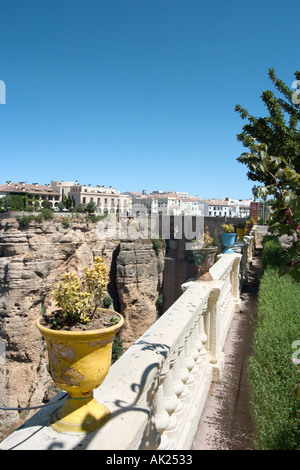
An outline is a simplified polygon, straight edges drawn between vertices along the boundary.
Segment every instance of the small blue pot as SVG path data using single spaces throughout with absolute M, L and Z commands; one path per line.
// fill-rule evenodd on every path
M 223 244 L 225 247 L 225 249 L 223 253 L 234 253 L 234 252 L 231 248 L 233 245 L 235 241 L 236 237 L 236 233 L 222 233 L 222 240 Z

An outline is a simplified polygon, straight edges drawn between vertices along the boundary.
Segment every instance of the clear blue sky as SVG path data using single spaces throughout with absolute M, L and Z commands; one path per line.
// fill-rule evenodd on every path
M 6 83 L 6 105 L 0 105 L 0 184 L 7 180 L 48 183 L 52 180 L 77 180 L 83 184 L 113 186 L 121 191 L 164 190 L 186 191 L 204 198 L 219 197 L 247 198 L 252 196 L 251 189 L 254 183 L 246 178 L 247 168 L 235 160 L 244 149 L 236 139 L 236 134 L 241 131 L 243 122 L 233 108 L 239 103 L 255 115 L 265 115 L 266 111 L 260 100 L 262 89 L 273 89 L 267 73 L 271 66 L 280 78 L 292 87 L 295 71 L 299 69 L 299 4 L 293 1 L 263 0 L 208 0 L 0 0 L 0 79 Z

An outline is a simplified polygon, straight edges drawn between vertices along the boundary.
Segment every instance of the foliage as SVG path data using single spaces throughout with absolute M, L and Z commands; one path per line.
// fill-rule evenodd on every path
M 236 228 L 242 229 L 246 228 L 246 222 L 238 222 L 240 223 L 236 224 Z
M 209 231 L 207 226 L 206 225 L 204 233 L 202 239 L 200 234 L 198 239 L 197 237 L 196 240 L 193 240 L 193 243 L 196 243 L 196 249 L 199 247 L 204 248 L 208 248 L 212 246 L 218 246 L 218 243 L 216 235 L 212 236 Z
M 276 98 L 272 92 L 264 92 L 262 96 L 263 100 L 267 106 L 270 116 L 266 118 L 254 118 L 237 106 L 242 118 L 248 117 L 250 124 L 243 127 L 243 133 L 238 135 L 238 139 L 242 141 L 251 151 L 243 154 L 237 159 L 248 166 L 248 178 L 264 183 L 258 189 L 260 195 L 264 198 L 268 196 L 272 196 L 272 208 L 269 231 L 281 235 L 290 235 L 293 239 L 291 246 L 286 250 L 287 258 L 286 264 L 281 270 L 280 274 L 290 273 L 296 280 L 300 281 L 300 150 L 300 134 L 299 130 L 300 114 L 299 105 L 293 102 L 293 93 L 282 81 L 278 80 L 272 68 L 268 73 L 276 88 L 284 95 L 286 102 L 281 98 Z M 300 72 L 295 72 L 296 79 L 300 79 Z M 286 114 L 289 118 L 288 124 L 284 121 Z
M 103 307 L 107 309 L 112 305 L 113 301 L 113 300 L 108 294 L 104 296 L 103 299 L 102 304 L 103 302 Z
M 49 200 L 46 200 L 42 201 L 42 208 L 50 210 L 52 209 L 52 205 L 50 201 Z
M 285 258 L 284 251 L 279 243 L 278 238 L 274 235 L 266 235 L 263 240 L 263 244 L 264 246 L 262 256 L 262 265 L 264 270 L 270 267 L 272 268 L 276 268 L 280 269 L 284 266 L 285 262 Z
M 21 216 L 16 216 L 16 220 L 17 220 L 19 224 L 19 228 L 25 228 L 29 226 L 30 222 L 37 218 L 33 215 L 23 215 Z
M 64 216 L 62 219 L 62 223 L 63 227 L 67 228 L 71 226 L 72 224 L 72 217 L 68 216 Z
M 258 164 L 253 164 L 253 167 L 259 166 L 259 171 L 264 172 L 269 175 L 270 183 L 263 187 L 259 188 L 261 194 L 271 194 L 275 199 L 270 220 L 269 231 L 280 235 L 288 235 L 292 237 L 293 241 L 290 247 L 286 249 L 286 265 L 280 270 L 281 274 L 290 273 L 296 280 L 300 280 L 300 174 L 291 168 L 283 157 L 273 157 L 268 154 L 266 145 L 257 145 Z
M 215 229 L 215 230 L 212 236 L 213 236 L 213 246 L 216 246 L 217 248 L 216 256 L 222 252 L 222 243 L 220 241 L 220 236 L 219 232 Z
M 37 221 L 39 222 L 53 218 L 53 211 L 49 209 L 42 209 L 39 214 L 40 215 L 36 216 L 33 214 L 28 215 L 16 216 L 16 220 L 18 221 L 20 229 L 28 227 L 31 221 Z
M 224 233 L 234 233 L 234 226 L 231 224 L 222 224 L 222 226 Z
M 152 244 L 154 249 L 157 256 L 159 255 L 160 251 L 164 250 L 166 246 L 166 243 L 164 239 L 160 238 L 154 238 L 156 239 L 151 239 Z
M 74 200 L 70 199 L 65 195 L 63 195 L 61 205 L 62 203 L 62 207 L 63 206 L 61 210 L 64 208 L 69 209 L 67 210 L 72 210 L 74 208 L 75 202 Z
M 89 221 L 94 222 L 98 222 L 102 220 L 108 216 L 108 213 L 103 214 L 105 215 L 97 215 L 99 216 L 92 214 L 88 214 L 88 216 L 87 216 Z
M 157 308 L 160 309 L 162 306 L 164 302 L 164 299 L 162 294 L 160 293 L 157 298 L 156 303 Z
M 258 181 L 264 184 L 272 184 L 272 178 L 267 174 L 257 168 L 253 168 L 252 164 L 256 165 L 260 163 L 257 153 L 253 151 L 257 142 L 266 144 L 269 150 L 270 155 L 280 156 L 284 156 L 288 166 L 300 173 L 300 136 L 299 132 L 300 112 L 298 103 L 294 103 L 293 96 L 294 92 L 283 82 L 277 78 L 274 69 L 269 69 L 269 77 L 276 89 L 280 92 L 281 96 L 277 98 L 273 92 L 268 90 L 263 91 L 261 98 L 268 111 L 269 115 L 265 117 L 254 117 L 238 104 L 235 109 L 240 115 L 242 119 L 247 119 L 248 123 L 243 126 L 242 133 L 238 134 L 237 139 L 251 152 L 242 154 L 237 160 L 247 165 L 249 170 L 247 175 L 250 180 Z M 300 73 L 298 70 L 295 74 L 296 81 L 300 79 Z M 277 165 L 282 165 L 279 161 Z
M 21 194 L 23 195 L 17 194 L 10 194 L 10 196 L 1 197 L 0 200 L 0 206 L 7 211 L 9 209 L 13 211 L 25 211 L 27 208 L 27 195 Z
M 116 335 L 113 342 L 112 349 L 112 363 L 116 362 L 117 359 L 122 355 L 124 351 L 122 346 L 123 340 L 120 339 L 119 334 L 116 334 Z
M 82 204 L 80 204 L 76 209 L 77 212 L 80 213 L 81 213 L 85 212 L 85 208 L 87 207 Z
M 205 248 L 207 248 L 213 245 L 214 243 L 214 239 L 210 234 L 208 231 L 204 233 L 204 237 L 203 237 L 204 239 L 202 247 Z
M 85 211 L 86 210 L 87 213 L 88 211 L 88 214 L 91 214 L 96 212 L 97 206 L 95 202 L 91 201 L 86 205 Z
M 251 408 L 256 428 L 256 447 L 261 450 L 298 450 L 300 443 L 300 401 L 296 399 L 295 391 L 299 382 L 299 369 L 292 359 L 293 350 L 292 345 L 294 341 L 299 339 L 299 330 L 300 312 L 295 300 L 300 298 L 300 285 L 289 275 L 279 277 L 279 269 L 284 263 L 285 254 L 275 236 L 264 238 L 263 263 L 264 270 L 260 285 L 258 300 L 258 316 L 253 345 L 253 353 L 248 366 L 248 373 L 252 394 Z
M 37 217 L 38 220 L 48 220 L 53 218 L 54 217 L 54 213 L 52 209 L 47 208 L 43 208 L 39 213 L 39 215 Z
M 255 222 L 253 218 L 248 218 L 246 221 L 246 226 L 248 225 L 252 225 L 251 226 L 255 224 Z
M 84 274 L 81 281 L 77 275 L 69 272 L 63 274 L 61 277 L 57 287 L 53 293 L 57 308 L 61 309 L 61 313 L 70 325 L 78 323 L 86 324 L 91 321 L 96 310 L 100 306 L 104 295 L 107 290 L 108 277 L 106 268 L 101 257 L 96 257 L 94 264 L 91 268 L 84 267 Z

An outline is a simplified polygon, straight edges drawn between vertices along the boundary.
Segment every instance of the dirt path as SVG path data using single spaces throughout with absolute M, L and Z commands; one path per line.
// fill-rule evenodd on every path
M 256 251 L 249 274 L 249 280 L 244 286 L 241 296 L 242 303 L 240 312 L 235 314 L 226 342 L 224 350 L 225 354 L 225 366 L 221 382 L 212 386 L 209 396 L 200 421 L 198 431 L 193 444 L 193 450 L 254 450 L 253 439 L 255 431 L 249 408 L 250 394 L 250 387 L 247 379 L 246 370 L 250 354 L 257 313 L 257 298 L 259 282 L 261 275 L 261 264 L 260 249 Z

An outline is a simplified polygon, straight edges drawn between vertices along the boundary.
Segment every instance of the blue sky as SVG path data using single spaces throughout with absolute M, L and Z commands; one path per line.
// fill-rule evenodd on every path
M 53 180 L 78 181 L 83 184 L 112 186 L 124 191 L 160 190 L 185 191 L 204 198 L 217 197 L 247 198 L 252 196 L 251 189 L 254 183 L 246 178 L 247 168 L 235 160 L 244 149 L 236 138 L 244 123 L 233 108 L 239 103 L 254 115 L 265 115 L 266 111 L 260 100 L 261 91 L 272 88 L 267 71 L 272 66 L 280 78 L 292 87 L 295 71 L 299 69 L 299 5 L 293 1 L 263 0 L 241 1 L 161 0 L 0 0 L 0 79 L 6 83 L 6 105 L 0 105 L 0 184 L 7 180 L 47 183 Z

